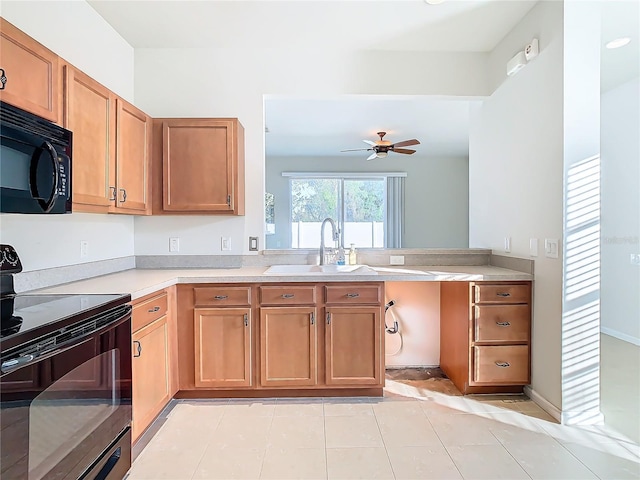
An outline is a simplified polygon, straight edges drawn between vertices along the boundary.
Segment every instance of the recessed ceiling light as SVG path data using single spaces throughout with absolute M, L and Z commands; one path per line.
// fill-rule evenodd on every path
M 626 45 L 632 40 L 628 37 L 620 37 L 622 38 L 618 38 L 611 41 L 606 44 L 606 48 L 610 49 L 614 49 L 619 48 Z
M 435 5 L 443 3 L 443 2 L 447 0 L 424 0 L 426 4 Z

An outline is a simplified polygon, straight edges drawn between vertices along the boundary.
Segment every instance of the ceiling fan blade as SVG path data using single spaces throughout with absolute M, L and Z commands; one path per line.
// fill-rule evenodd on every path
M 377 152 L 375 152 L 369 156 L 366 160 L 372 160 L 376 158 L 377 158 Z
M 395 143 L 391 146 L 396 147 L 402 147 L 406 146 L 417 145 L 421 143 L 416 139 L 410 139 L 412 140 L 407 140 Z
M 340 152 L 357 151 L 363 151 L 374 150 L 371 148 L 363 148 L 359 149 L 353 149 L 341 150 Z
M 372 141 L 368 140 L 364 140 L 362 141 L 372 146 L 376 146 L 376 143 Z
M 396 152 L 394 153 L 408 154 L 412 154 L 416 152 L 416 150 L 410 149 L 398 148 L 400 149 L 394 148 L 392 151 Z

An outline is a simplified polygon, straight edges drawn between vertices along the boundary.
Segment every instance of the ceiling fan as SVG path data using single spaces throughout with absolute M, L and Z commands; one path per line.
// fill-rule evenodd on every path
M 366 160 L 372 160 L 375 158 L 383 158 L 387 156 L 388 152 L 392 152 L 404 154 L 412 154 L 416 152 L 413 149 L 399 148 L 400 147 L 410 146 L 420 144 L 420 142 L 416 139 L 407 140 L 399 142 L 392 143 L 383 139 L 387 132 L 377 132 L 377 134 L 381 139 L 376 141 L 364 140 L 362 141 L 366 143 L 372 148 L 353 149 L 341 150 L 341 152 L 354 151 L 374 151 Z

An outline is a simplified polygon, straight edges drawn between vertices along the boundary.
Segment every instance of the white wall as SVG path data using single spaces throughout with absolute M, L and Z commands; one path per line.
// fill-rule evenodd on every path
M 406 172 L 405 189 L 405 234 L 403 238 L 403 248 L 464 248 L 468 247 L 468 157 L 437 157 L 412 155 L 408 156 L 397 155 L 383 160 L 366 162 L 360 158 L 353 162 L 353 157 L 267 157 L 266 162 L 266 187 L 268 192 L 273 193 L 275 197 L 276 235 L 267 237 L 268 248 L 285 248 L 290 237 L 289 194 L 289 179 L 281 176 L 282 171 L 314 172 Z M 280 241 L 282 246 L 275 244 L 276 237 Z
M 637 78 L 601 95 L 601 122 L 602 218 L 601 327 L 604 332 L 640 346 L 640 266 L 630 265 L 630 254 L 640 254 L 640 79 Z
M 219 223 L 213 222 L 210 217 L 192 217 L 188 221 L 193 233 L 185 232 L 185 241 L 200 247 L 192 253 L 202 254 L 211 253 L 209 245 L 201 242 L 198 225 L 207 225 L 207 234 L 217 238 L 223 235 L 232 235 L 232 244 L 242 247 L 242 253 L 248 253 L 248 236 L 263 237 L 264 185 L 264 117 L 263 96 L 269 94 L 326 95 L 355 94 L 447 95 L 480 96 L 488 93 L 485 77 L 486 53 L 439 54 L 435 53 L 337 51 L 323 48 L 320 37 L 318 50 L 274 49 L 261 48 L 247 49 L 221 48 L 195 49 L 135 49 L 135 104 L 152 116 L 238 117 L 245 128 L 246 166 L 246 216 Z M 136 219 L 136 254 L 157 253 L 159 245 L 166 245 L 166 232 L 172 228 L 175 217 Z M 389 63 L 403 65 L 402 76 L 396 70 L 379 67 Z
M 5 19 L 125 99 L 133 101 L 133 50 L 85 1 L 8 1 L 2 0 L 0 13 Z M 80 214 L 54 215 L 4 215 L 0 216 L 2 243 L 12 244 L 20 255 L 25 271 L 29 271 L 133 255 L 133 216 L 86 215 Z M 89 256 L 80 260 L 80 240 L 89 240 Z
M 563 2 L 539 2 L 491 53 L 489 60 L 490 71 L 497 89 L 481 106 L 472 111 L 470 131 L 469 172 L 469 246 L 504 250 L 504 237 L 512 237 L 512 255 L 529 257 L 529 238 L 540 238 L 540 254 L 544 238 L 562 239 L 563 158 Z M 550 259 L 540 256 L 536 258 L 532 334 L 532 389 L 559 409 L 562 404 L 560 369 L 561 363 L 562 259 Z M 513 77 L 506 78 L 506 62 L 535 37 L 540 41 L 540 55 Z

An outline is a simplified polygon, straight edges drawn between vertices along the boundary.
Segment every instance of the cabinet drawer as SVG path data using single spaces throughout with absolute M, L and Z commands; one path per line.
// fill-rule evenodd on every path
M 260 303 L 264 305 L 291 305 L 312 304 L 316 304 L 316 290 L 315 286 L 310 285 L 308 286 L 262 286 L 259 288 L 260 296 Z
M 163 293 L 155 297 L 151 298 L 133 306 L 132 315 L 132 333 L 147 325 L 166 314 L 168 306 L 167 293 Z
M 528 342 L 530 337 L 530 307 L 526 304 L 516 304 L 512 305 L 474 305 L 474 342 Z
M 194 288 L 195 306 L 210 306 L 214 307 L 223 306 L 251 306 L 251 287 L 247 286 L 230 287 L 222 286 L 217 286 L 213 287 L 198 287 Z
M 525 284 L 474 284 L 473 288 L 474 290 L 473 298 L 474 303 L 503 303 L 507 304 L 522 303 L 530 303 L 530 290 L 529 285 Z
M 529 383 L 529 349 L 528 345 L 520 345 L 516 346 L 479 346 L 473 347 L 474 364 L 473 379 L 475 383 L 494 384 L 507 384 L 524 385 Z
M 379 285 L 329 285 L 325 287 L 325 293 L 326 303 L 337 304 L 376 304 L 382 302 L 381 293 L 381 289 Z

